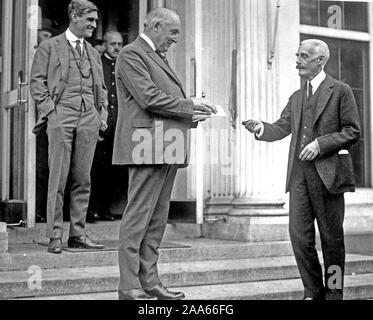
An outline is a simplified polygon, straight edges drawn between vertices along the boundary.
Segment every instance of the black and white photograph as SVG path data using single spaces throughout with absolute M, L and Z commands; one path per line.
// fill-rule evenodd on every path
M 240 313 L 235 301 L 373 300 L 373 1 L 272 0 L 0 0 L 0 301 L 73 300 L 143 300 L 130 310 L 139 319 L 181 318 L 210 316 L 232 319 Z

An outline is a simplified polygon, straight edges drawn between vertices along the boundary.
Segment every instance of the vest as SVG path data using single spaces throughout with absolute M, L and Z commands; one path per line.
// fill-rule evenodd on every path
M 69 62 L 68 77 L 65 89 L 59 101 L 58 105 L 67 106 L 77 110 L 81 110 L 82 102 L 83 102 L 86 109 L 94 107 L 93 81 L 91 65 L 87 55 L 86 47 L 83 52 L 83 56 L 79 60 L 79 55 L 73 47 L 69 44 Z
M 297 157 L 303 149 L 310 143 L 315 139 L 313 132 L 313 128 L 315 116 L 315 113 L 318 102 L 322 84 L 321 83 L 319 87 L 316 91 L 312 96 L 310 100 L 307 99 L 307 85 L 303 91 L 302 112 L 301 125 L 298 138 Z

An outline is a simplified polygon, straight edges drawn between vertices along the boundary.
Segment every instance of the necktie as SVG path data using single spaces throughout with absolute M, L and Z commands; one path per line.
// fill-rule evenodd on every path
M 310 100 L 313 94 L 312 90 L 312 86 L 310 82 L 308 82 L 308 100 Z
M 158 55 L 165 63 L 168 67 L 170 67 L 168 62 L 165 56 L 158 50 L 155 51 Z
M 80 58 L 82 56 L 82 52 L 80 44 L 81 43 L 80 40 L 76 40 L 76 47 L 75 47 L 77 52 L 78 52 Z

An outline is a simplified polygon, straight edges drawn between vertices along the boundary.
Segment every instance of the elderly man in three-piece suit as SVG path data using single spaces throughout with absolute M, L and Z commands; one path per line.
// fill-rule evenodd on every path
M 188 99 L 178 78 L 163 55 L 173 43 L 177 42 L 180 31 L 180 19 L 176 13 L 163 7 L 150 11 L 144 22 L 145 30 L 136 40 L 123 48 L 117 58 L 116 73 L 118 100 L 118 118 L 114 141 L 113 164 L 129 166 L 129 180 L 128 203 L 124 212 L 120 229 L 119 265 L 120 269 L 119 299 L 126 300 L 165 299 L 174 300 L 184 298 L 183 292 L 171 292 L 163 286 L 159 278 L 157 268 L 158 252 L 167 222 L 171 193 L 178 168 L 187 166 L 188 161 L 190 129 L 196 126 L 196 122 L 205 119 L 216 112 L 214 107 L 209 105 L 206 100 L 194 98 Z
M 292 245 L 304 287 L 304 299 L 343 299 L 343 281 L 345 261 L 345 254 L 343 224 L 344 216 L 344 192 L 353 192 L 355 188 L 352 161 L 349 151 L 350 147 L 359 140 L 360 132 L 359 116 L 352 90 L 348 85 L 334 79 L 328 75 L 323 70 L 330 56 L 329 49 L 325 42 L 315 39 L 302 41 L 297 54 L 297 68 L 305 83 L 303 87 L 292 95 L 279 120 L 272 124 L 254 120 L 248 120 L 243 123 L 249 131 L 256 134 L 256 139 L 270 142 L 282 139 L 292 133 L 289 153 L 286 190 L 290 192 L 290 217 L 289 226 Z M 325 274 L 325 284 L 323 283 L 322 272 L 315 246 L 315 218 L 318 225 L 323 255 Z
M 98 9 L 94 4 L 86 0 L 71 0 L 68 9 L 70 24 L 66 32 L 56 37 L 46 40 L 40 44 L 34 58 L 32 67 L 30 88 L 32 96 L 36 103 L 39 119 L 34 129 L 36 135 L 41 128 L 46 126 L 49 144 L 48 153 L 49 174 L 47 207 L 47 237 L 50 238 L 48 251 L 52 253 L 61 253 L 62 247 L 61 242 L 63 231 L 63 200 L 67 179 L 70 171 L 72 183 L 70 193 L 70 230 L 68 242 L 68 247 L 91 249 L 103 249 L 102 245 L 94 242 L 85 235 L 85 222 L 90 194 L 90 171 L 100 128 L 105 131 L 107 114 L 106 93 L 100 55 L 84 38 L 92 36 L 98 17 Z

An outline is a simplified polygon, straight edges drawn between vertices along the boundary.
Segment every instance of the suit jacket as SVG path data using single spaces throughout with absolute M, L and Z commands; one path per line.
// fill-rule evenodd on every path
M 355 100 L 351 88 L 346 84 L 336 80 L 327 75 L 326 79 L 322 83 L 319 88 L 320 92 L 319 99 L 315 112 L 313 135 L 318 141 L 320 148 L 320 155 L 314 160 L 317 172 L 326 187 L 330 193 L 335 194 L 347 192 L 353 192 L 355 189 L 354 176 L 351 155 L 347 153 L 340 154 L 339 151 L 343 149 L 347 150 L 360 139 L 360 123 L 359 116 Z M 279 140 L 292 133 L 289 153 L 286 186 L 286 192 L 290 191 L 291 176 L 295 158 L 299 156 L 296 152 L 298 144 L 302 110 L 303 89 L 300 89 L 291 96 L 287 105 L 282 112 L 279 120 L 272 124 L 264 123 L 264 134 L 257 140 L 272 141 Z
M 170 68 L 140 36 L 135 41 L 124 47 L 117 58 L 116 69 L 116 78 L 118 105 L 118 117 L 114 141 L 113 164 L 130 165 L 176 164 L 183 168 L 188 162 L 190 129 L 193 125 L 192 121 L 193 111 L 193 101 L 186 98 L 181 82 Z
M 33 98 L 35 100 L 38 113 L 38 120 L 33 131 L 36 135 L 46 124 L 48 114 L 53 111 L 64 91 L 68 79 L 69 61 L 69 45 L 65 33 L 42 42 L 39 47 L 35 55 L 31 70 L 30 91 Z M 104 82 L 101 58 L 98 52 L 85 40 L 85 46 L 92 70 L 93 82 L 93 90 L 95 106 L 99 113 L 102 120 L 106 121 L 107 117 L 107 99 L 106 88 Z

